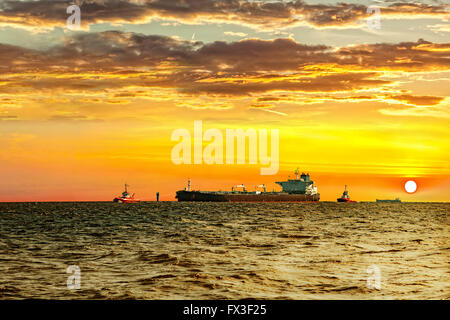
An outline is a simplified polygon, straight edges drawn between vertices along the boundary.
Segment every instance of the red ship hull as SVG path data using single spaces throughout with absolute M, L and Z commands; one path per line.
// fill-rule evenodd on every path
M 132 199 L 126 198 L 117 197 L 112 201 L 119 203 L 137 203 L 141 201 L 136 199 Z
M 113 202 L 120 203 L 136 203 L 141 201 L 137 199 L 135 199 L 134 194 L 134 192 L 131 196 L 130 192 L 129 194 L 127 189 L 128 185 L 126 183 L 125 185 L 125 189 L 120 198 L 120 196 L 113 199 Z
M 242 193 L 230 194 L 195 191 L 188 191 L 180 190 L 182 191 L 177 191 L 176 196 L 179 202 L 184 201 L 214 202 L 316 202 L 320 200 L 320 195 L 318 194 L 313 195 L 299 194 L 275 193 L 248 194 Z

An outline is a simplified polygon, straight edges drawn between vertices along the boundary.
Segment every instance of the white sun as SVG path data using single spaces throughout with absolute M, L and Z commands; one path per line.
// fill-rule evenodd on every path
M 414 193 L 417 189 L 417 185 L 415 181 L 411 180 L 410 180 L 406 182 L 404 187 L 406 192 L 410 193 Z

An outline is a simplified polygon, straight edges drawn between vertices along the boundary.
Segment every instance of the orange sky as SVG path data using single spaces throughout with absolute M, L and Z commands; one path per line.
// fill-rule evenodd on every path
M 436 2 L 425 8 L 418 5 L 400 6 L 387 3 L 382 8 L 381 30 L 369 30 L 366 21 L 365 7 L 327 3 L 327 9 L 320 15 L 312 1 L 297 9 L 296 19 L 289 4 L 284 3 L 277 7 L 263 7 L 263 2 L 248 9 L 201 10 L 188 0 L 189 11 L 181 15 L 176 1 L 165 1 L 166 10 L 160 11 L 156 2 L 128 3 L 131 7 L 140 4 L 142 11 L 124 11 L 118 17 L 112 1 L 104 0 L 105 10 L 98 11 L 91 0 L 81 6 L 83 29 L 69 32 L 65 26 L 66 13 L 57 6 L 48 9 L 42 0 L 0 9 L 0 185 L 0 201 L 73 201 L 110 200 L 121 193 L 125 181 L 142 200 L 154 200 L 158 190 L 162 200 L 174 200 L 175 191 L 184 188 L 189 177 L 194 188 L 204 190 L 228 189 L 243 182 L 250 190 L 262 183 L 279 190 L 274 182 L 286 179 L 298 167 L 312 176 L 323 200 L 335 201 L 347 184 L 352 198 L 359 201 L 399 197 L 405 201 L 449 201 L 450 169 L 449 165 L 450 69 L 449 16 L 444 3 Z M 194 120 L 202 120 L 205 129 L 278 129 L 280 133 L 280 170 L 275 176 L 260 176 L 260 165 L 174 165 L 171 160 L 171 133 L 181 127 L 193 133 Z M 418 182 L 418 191 L 407 195 L 402 186 L 409 178 Z M 343 5 L 352 13 L 338 19 Z

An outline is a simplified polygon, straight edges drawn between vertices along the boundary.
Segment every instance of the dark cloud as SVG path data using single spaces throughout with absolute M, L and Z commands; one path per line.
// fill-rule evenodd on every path
M 83 115 L 52 115 L 49 120 L 55 120 L 59 121 L 64 120 L 68 121 L 77 120 L 86 120 L 87 118 L 87 116 Z
M 272 78 L 270 71 L 310 71 L 313 66 L 318 67 L 331 64 L 373 69 L 382 68 L 398 69 L 406 71 L 421 71 L 435 69 L 448 69 L 450 65 L 450 44 L 436 44 L 421 39 L 416 42 L 368 44 L 350 46 L 337 49 L 323 45 L 305 45 L 290 39 L 263 40 L 249 39 L 230 43 L 219 41 L 207 44 L 178 40 L 167 36 L 146 35 L 116 31 L 80 34 L 66 39 L 64 43 L 44 52 L 8 45 L 0 44 L 0 68 L 15 72 L 23 70 L 60 71 L 82 71 L 113 72 L 123 74 L 141 74 L 137 67 L 158 67 L 163 63 L 172 65 L 172 69 L 185 68 L 179 77 L 186 77 L 190 80 L 200 80 L 204 77 L 209 77 L 212 72 L 216 73 L 217 78 L 226 77 L 231 73 L 245 77 L 251 75 L 263 78 Z M 193 75 L 188 72 L 195 69 L 199 79 L 192 79 Z
M 350 24 L 360 19 L 368 16 L 366 5 L 344 3 L 332 4 L 309 4 L 303 1 L 262 1 L 220 0 L 84 0 L 81 5 L 83 23 L 88 24 L 104 22 L 124 22 L 133 23 L 145 21 L 153 17 L 165 18 L 188 22 L 198 20 L 209 21 L 214 20 L 228 21 L 250 25 L 262 28 L 278 28 L 295 24 L 304 21 L 316 27 L 339 26 Z M 27 0 L 23 1 L 13 0 L 5 0 L 0 3 L 0 22 L 27 26 L 64 25 L 67 18 L 66 9 L 71 2 L 64 0 Z M 382 7 L 382 15 L 412 15 L 416 14 L 437 15 L 448 15 L 445 4 L 428 4 L 396 2 Z
M 340 58 L 342 64 L 358 64 L 364 67 L 388 68 L 393 70 L 416 71 L 422 70 L 422 71 L 434 69 L 448 69 L 450 66 L 450 43 L 440 44 L 436 44 L 420 39 L 416 42 L 406 42 L 395 44 L 391 44 L 383 43 L 377 44 L 359 45 L 347 47 L 340 49 L 336 52 L 336 56 Z
M 63 44 L 44 51 L 39 51 L 7 45 L 0 45 L 0 73 L 11 74 L 0 88 L 0 92 L 12 92 L 26 88 L 49 90 L 57 88 L 68 90 L 105 90 L 130 86 L 174 88 L 185 94 L 241 95 L 279 90 L 317 92 L 348 91 L 383 85 L 391 82 L 379 79 L 379 71 L 392 70 L 411 71 L 448 70 L 450 66 L 449 51 L 450 44 L 436 44 L 423 40 L 408 43 L 357 45 L 336 49 L 322 45 L 311 46 L 298 43 L 291 39 L 261 40 L 251 39 L 228 43 L 219 41 L 207 44 L 179 40 L 163 36 L 152 36 L 114 31 L 99 33 L 80 34 L 66 39 Z M 40 77 L 35 74 L 58 74 L 58 77 Z
M 272 96 L 266 96 L 268 97 L 263 97 L 257 98 L 257 102 L 259 103 L 262 102 L 264 103 L 265 102 L 276 102 L 281 100 L 281 98 Z
M 255 82 L 245 81 L 241 83 L 229 83 L 225 82 L 205 83 L 194 83 L 190 86 L 184 86 L 179 89 L 184 93 L 207 94 L 238 95 L 242 94 L 259 93 L 267 92 L 276 90 L 285 91 L 324 92 L 359 90 L 365 88 L 389 84 L 390 81 L 376 79 L 376 73 L 341 73 L 333 75 L 318 75 L 312 79 L 308 77 L 301 77 L 289 80 L 278 80 L 274 77 L 271 81 L 263 82 Z
M 432 105 L 436 105 L 438 104 L 445 99 L 445 97 L 429 96 L 425 96 L 403 95 L 390 95 L 389 98 L 403 102 L 420 106 Z
M 278 39 L 266 41 L 255 39 L 249 39 L 241 41 L 228 43 L 226 42 L 218 41 L 202 46 L 196 53 L 195 59 L 197 63 L 203 62 L 202 64 L 210 70 L 232 70 L 235 72 L 241 72 L 270 71 L 293 70 L 309 64 L 325 63 L 330 60 L 330 52 L 332 48 L 327 46 L 321 45 L 309 46 L 298 43 L 291 39 Z
M 6 120 L 17 119 L 18 117 L 14 115 L 0 115 L 0 120 Z

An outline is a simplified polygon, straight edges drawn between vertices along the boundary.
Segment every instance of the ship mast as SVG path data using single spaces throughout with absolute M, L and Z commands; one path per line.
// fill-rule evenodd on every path
M 127 188 L 129 185 L 125 183 L 125 191 L 127 194 Z
M 299 172 L 300 174 L 299 169 L 298 166 L 294 173 L 296 174 L 296 177 L 298 181 L 299 179 Z
M 349 197 L 347 189 L 347 185 L 345 185 L 345 189 L 343 194 L 343 198 L 348 199 L 349 199 Z
M 264 192 L 266 192 L 266 188 L 265 184 L 260 184 L 262 185 L 257 185 L 255 188 L 255 189 L 259 188 L 263 188 Z

